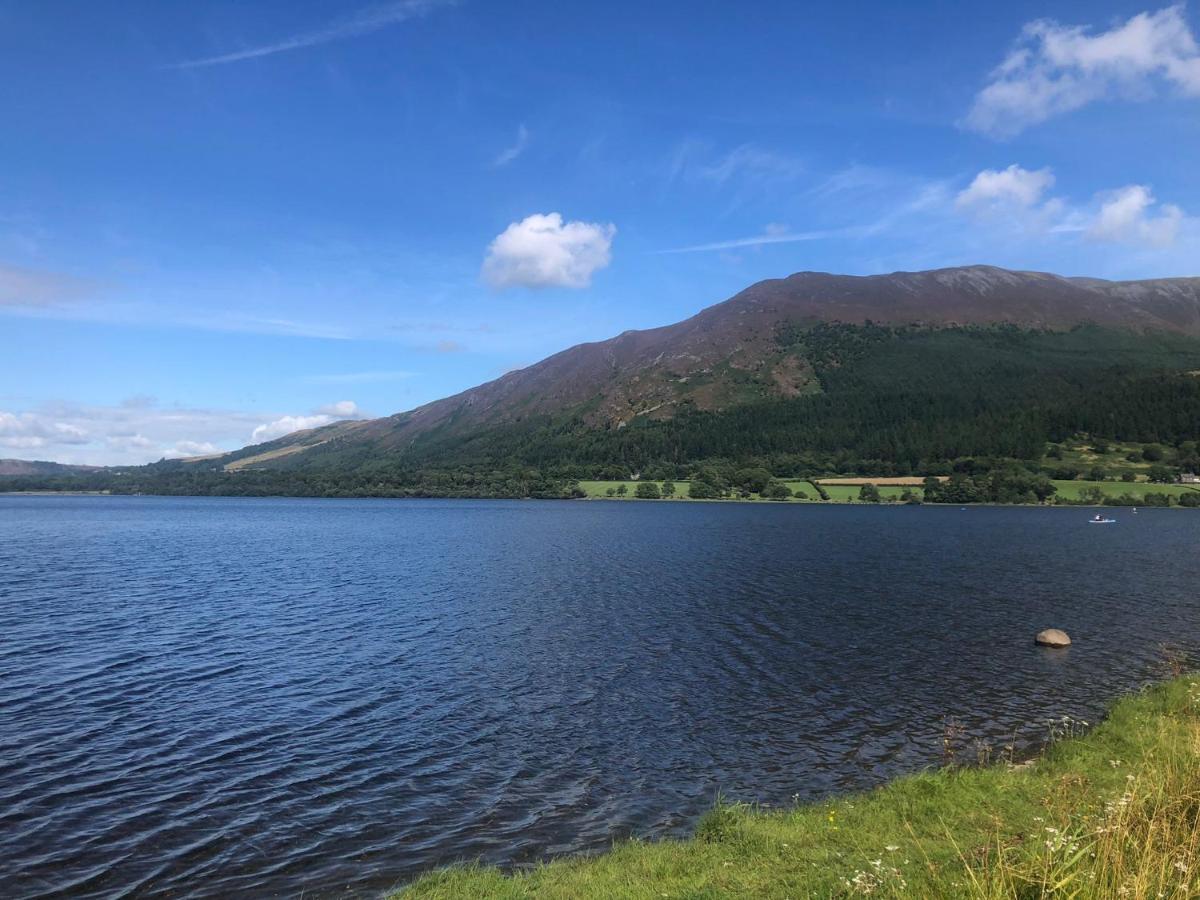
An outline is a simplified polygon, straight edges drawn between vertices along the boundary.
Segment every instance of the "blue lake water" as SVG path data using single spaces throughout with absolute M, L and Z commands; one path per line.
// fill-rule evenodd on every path
M 961 719 L 973 739 L 1029 746 L 1061 715 L 1093 720 L 1112 697 L 1162 673 L 1162 643 L 1200 651 L 1200 512 L 1117 510 L 1118 525 L 1089 526 L 1085 509 L 887 507 L 603 502 L 277 500 L 0 496 L 0 894 L 6 897 L 155 895 L 371 896 L 429 868 L 466 858 L 517 866 L 557 854 L 602 850 L 619 836 L 685 834 L 718 794 L 775 805 L 869 785 L 939 762 L 945 717 Z M 1067 652 L 1036 649 L 1031 637 L 1043 627 L 1063 627 L 1076 642 Z

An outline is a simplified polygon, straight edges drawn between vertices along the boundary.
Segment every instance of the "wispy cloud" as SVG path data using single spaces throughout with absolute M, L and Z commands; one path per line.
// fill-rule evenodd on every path
M 302 378 L 304 382 L 311 384 L 341 385 L 375 383 L 403 380 L 415 376 L 413 372 L 398 370 L 378 370 L 372 371 L 312 375 Z
M 519 157 L 528 147 L 531 135 L 525 125 L 521 124 L 518 129 L 515 142 L 500 153 L 494 160 L 492 166 L 498 168 L 503 167 L 509 164 Z
M 263 44 L 237 51 L 176 63 L 171 68 L 184 69 L 224 65 L 366 35 L 423 15 L 437 8 L 451 4 L 455 0 L 402 0 L 372 6 L 362 9 L 347 17 L 314 30 L 298 33 L 270 43 Z
M 1010 137 L 1030 126 L 1113 95 L 1141 99 L 1154 96 L 1156 82 L 1165 83 L 1188 96 L 1200 96 L 1200 51 L 1180 4 L 1154 12 L 1143 12 L 1103 33 L 1089 33 L 1085 27 L 1064 25 L 1052 20 L 1037 20 L 1026 25 L 1016 46 L 991 74 L 989 83 L 980 91 L 963 123 L 966 127 L 998 137 Z
M 63 302 L 81 298 L 95 289 L 96 285 L 89 281 L 58 273 L 0 265 L 0 307 L 50 307 Z
M 805 172 L 806 166 L 802 160 L 748 143 L 742 144 L 719 156 L 714 156 L 710 143 L 688 138 L 677 147 L 668 165 L 668 183 L 681 179 L 695 183 L 707 183 L 721 188 L 735 181 L 761 185 L 793 180 Z
M 765 245 L 804 242 L 856 236 L 861 235 L 865 229 L 859 228 L 844 228 L 801 232 L 786 232 L 782 233 L 768 229 L 763 234 L 747 237 L 669 249 L 657 251 L 661 254 L 678 254 L 727 250 Z

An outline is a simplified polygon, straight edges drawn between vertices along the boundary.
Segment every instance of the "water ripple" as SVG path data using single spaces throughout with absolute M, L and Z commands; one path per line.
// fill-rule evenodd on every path
M 1108 698 L 1157 674 L 1161 642 L 1200 648 L 1200 515 L 1154 510 L 1123 516 L 1119 528 L 1088 529 L 1076 510 L 811 507 L 678 504 L 2 497 L 0 507 L 0 882 L 3 896 L 372 896 L 429 867 L 469 858 L 519 867 L 555 854 L 600 851 L 622 836 L 684 834 L 718 794 L 775 805 L 868 785 L 939 761 L 944 718 L 960 718 L 973 739 L 1026 746 L 1042 738 L 1048 718 L 1096 716 Z M 1030 636 L 1049 624 L 1068 628 L 1077 643 L 1065 654 L 1036 650 Z

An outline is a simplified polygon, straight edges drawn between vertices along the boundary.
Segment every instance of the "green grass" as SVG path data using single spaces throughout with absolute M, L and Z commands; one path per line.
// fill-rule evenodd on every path
M 1197 491 L 1195 486 L 1176 484 L 1152 484 L 1145 482 L 1130 483 L 1117 481 L 1106 481 L 1102 482 L 1078 480 L 1056 480 L 1052 482 L 1057 487 L 1056 496 L 1064 499 L 1073 500 L 1079 499 L 1082 492 L 1090 488 L 1097 488 L 1107 496 L 1117 497 L 1127 493 L 1140 498 L 1147 493 L 1163 493 L 1176 497 Z
M 1130 483 L 1115 481 L 1055 480 L 1056 496 L 1065 500 L 1078 500 L 1085 489 L 1098 488 L 1107 496 L 1117 497 L 1127 493 L 1139 498 L 1148 493 L 1164 493 L 1176 498 L 1185 494 L 1198 491 L 1196 486 L 1173 484 L 1152 484 L 1145 482 Z M 590 498 L 607 498 L 607 489 L 615 489 L 622 484 L 626 485 L 627 493 L 623 499 L 634 499 L 638 481 L 580 481 L 580 485 L 587 493 Z M 837 485 L 823 484 L 832 502 L 858 502 L 860 485 Z M 910 487 L 891 485 L 878 485 L 881 497 L 898 501 L 905 490 L 910 490 L 919 497 L 923 494 L 921 487 Z M 808 502 L 816 502 L 820 499 L 809 481 L 791 480 L 781 480 L 794 492 L 798 490 L 806 493 Z M 689 499 L 689 481 L 676 481 L 676 499 Z
M 399 894 L 405 898 L 592 898 L 845 897 L 861 895 L 910 898 L 1121 897 L 1115 878 L 1133 887 L 1129 897 L 1200 897 L 1200 684 L 1195 676 L 1179 678 L 1117 703 L 1104 722 L 1083 737 L 1061 739 L 1029 766 L 952 767 L 902 778 L 875 791 L 781 811 L 766 811 L 740 805 L 719 804 L 700 824 L 692 840 L 624 841 L 602 856 L 559 860 L 514 875 L 478 865 L 447 869 L 425 876 Z
M 635 481 L 580 481 L 579 485 L 587 494 L 589 498 L 605 498 L 607 490 L 611 488 L 615 490 L 618 486 L 624 484 L 627 490 L 626 498 L 633 498 L 637 486 L 639 482 Z M 683 481 L 675 482 L 677 498 L 687 498 L 689 482 Z M 662 482 L 656 482 L 661 489 Z
M 608 498 L 607 491 L 611 488 L 615 490 L 619 485 L 624 484 L 627 490 L 625 497 L 618 497 L 614 499 L 626 499 L 635 498 L 635 491 L 639 481 L 603 481 L 591 480 L 579 482 L 580 487 L 586 492 L 589 498 Z M 805 493 L 810 501 L 820 500 L 810 483 L 806 481 L 788 480 L 781 481 L 794 491 L 800 490 Z M 675 499 L 690 499 L 690 482 L 681 480 L 673 482 L 676 488 Z M 803 502 L 798 499 L 794 499 L 790 502 Z M 655 482 L 661 488 L 663 482 Z M 752 499 L 759 499 L 755 494 Z
M 1146 472 L 1152 464 L 1144 461 L 1132 462 L 1124 458 L 1133 451 L 1141 451 L 1148 445 L 1124 442 L 1108 442 L 1108 452 L 1104 454 L 1095 454 L 1089 441 L 1061 446 L 1061 459 L 1044 459 L 1043 463 L 1050 466 L 1073 465 L 1083 469 L 1088 469 L 1096 465 L 1101 465 L 1118 478 L 1122 472 L 1129 471 L 1144 478 Z

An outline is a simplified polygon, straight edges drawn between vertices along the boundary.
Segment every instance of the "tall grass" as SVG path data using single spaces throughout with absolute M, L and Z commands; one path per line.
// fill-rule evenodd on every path
M 1158 732 L 1152 757 L 1128 768 L 1124 789 L 1118 794 L 1097 795 L 1089 802 L 1064 810 L 1056 825 L 1039 821 L 1041 827 L 1017 842 L 998 841 L 986 850 L 981 864 L 970 867 L 974 895 L 983 898 L 1098 897 L 1108 898 L 1200 898 L 1200 727 L 1195 720 L 1200 709 L 1200 682 L 1189 682 L 1186 699 L 1191 715 L 1174 721 L 1159 720 L 1143 725 Z M 1124 768 L 1121 759 L 1109 761 L 1114 770 Z
M 1183 676 L 1116 703 L 1105 721 L 1081 737 L 1077 723 L 1054 723 L 1049 749 L 1032 763 L 947 767 L 898 780 L 871 792 L 776 812 L 722 802 L 702 821 L 692 840 L 624 841 L 602 856 L 560 860 L 514 874 L 479 866 L 457 867 L 430 874 L 403 890 L 403 897 L 702 898 L 734 897 L 823 898 L 1115 898 L 1200 898 L 1200 677 Z M 961 738 L 952 727 L 947 740 Z

